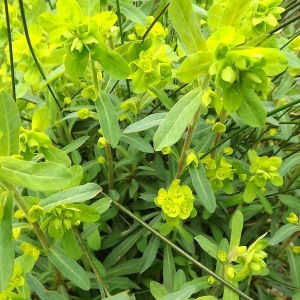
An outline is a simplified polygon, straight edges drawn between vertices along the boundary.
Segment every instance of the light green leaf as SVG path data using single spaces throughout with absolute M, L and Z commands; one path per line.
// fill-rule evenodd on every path
M 67 154 L 66 154 L 63 150 L 59 149 L 53 145 L 49 145 L 46 149 L 46 147 L 41 148 L 41 151 L 45 157 L 47 161 L 55 162 L 63 165 L 67 167 L 70 167 L 71 165 L 71 161 Z
M 66 73 L 71 77 L 74 79 L 76 79 L 81 76 L 84 72 L 88 64 L 89 57 L 89 53 L 86 48 L 83 48 L 82 52 L 80 54 L 77 50 L 72 52 L 68 51 L 65 57 L 64 64 Z
M 168 9 L 169 15 L 171 22 L 183 45 L 187 53 L 194 53 L 200 51 L 206 51 L 207 49 L 206 44 L 201 32 L 199 24 L 196 20 L 191 1 L 189 0 L 172 0 Z
M 150 291 L 152 295 L 156 300 L 160 300 L 161 299 L 165 296 L 168 295 L 169 291 L 167 289 L 164 285 L 154 281 L 151 281 L 150 284 Z
M 167 114 L 164 120 L 163 120 L 154 136 L 153 143 L 154 141 L 154 147 L 156 151 L 160 151 L 164 147 L 170 146 L 176 143 L 181 137 L 185 130 L 187 126 L 192 120 L 193 116 L 197 110 L 200 106 L 201 102 L 201 94 L 202 96 L 201 89 L 195 88 L 182 97 L 172 108 Z
M 82 12 L 78 2 L 75 0 L 58 0 L 56 4 L 56 8 L 58 13 L 60 17 L 69 22 L 70 24 L 75 25 L 81 21 L 82 17 Z
M 130 73 L 130 69 L 128 63 L 116 52 L 109 48 L 104 45 L 96 45 L 98 46 L 93 49 L 92 59 L 99 61 L 103 69 L 103 70 L 116 79 L 126 79 Z
M 297 152 L 295 153 L 284 160 L 280 169 L 279 168 L 279 173 L 283 176 L 287 174 L 287 173 L 291 171 L 295 168 L 300 166 L 300 152 Z
M 174 101 L 171 99 L 169 97 L 162 89 L 159 89 L 154 86 L 150 84 L 148 88 L 150 91 L 156 95 L 162 104 L 163 105 L 168 109 L 170 110 L 174 105 Z
M 14 258 L 15 254 L 13 246 L 12 227 L 13 198 L 13 193 L 6 191 L 0 194 L 0 260 L 1 264 L 0 271 L 0 292 L 6 289 L 8 285 L 13 274 L 14 262 Z
M 189 167 L 189 170 L 193 185 L 199 199 L 203 205 L 208 211 L 208 212 L 212 213 L 215 211 L 216 207 L 216 201 L 214 193 L 210 184 L 206 176 L 205 170 L 202 164 L 199 164 L 198 168 L 196 168 L 192 166 Z
M 296 254 L 293 253 L 292 249 L 288 248 L 287 251 L 287 255 L 290 268 L 290 273 L 292 281 L 297 290 L 299 290 L 300 288 L 300 256 Z M 293 299 L 294 300 L 294 296 Z
M 296 196 L 280 194 L 279 197 L 280 201 L 286 205 L 291 209 L 295 211 L 300 211 L 300 203 L 299 198 L 296 197 Z
M 124 133 L 129 133 L 142 131 L 146 130 L 155 126 L 158 126 L 162 121 L 166 115 L 166 113 L 156 113 L 148 116 L 141 120 L 129 125 L 123 132 Z
M 51 119 L 51 113 L 48 107 L 44 106 L 45 107 L 41 107 L 34 111 L 33 115 L 32 116 L 32 129 L 38 131 L 44 131 L 49 127 Z
M 169 291 L 172 291 L 173 289 L 173 282 L 176 270 L 175 267 L 174 257 L 173 256 L 172 249 L 169 245 L 165 244 L 164 246 L 163 259 L 163 282 L 166 287 Z
M 65 153 L 69 153 L 77 149 L 85 143 L 90 137 L 91 136 L 82 136 L 77 139 L 73 141 L 69 144 L 67 145 L 63 148 L 62 149 Z
M 152 153 L 154 152 L 152 147 L 150 143 L 145 140 L 145 139 L 141 137 L 136 133 L 130 133 L 128 134 L 122 134 L 120 140 L 125 143 L 126 143 L 139 150 L 146 153 Z
M 99 193 L 103 190 L 102 189 L 101 187 L 94 183 L 86 183 L 86 184 L 68 189 L 54 194 L 42 200 L 39 204 L 42 207 L 46 210 L 48 210 L 56 206 L 56 205 L 70 203 L 79 203 L 93 198 Z
M 143 261 L 141 258 L 134 258 L 136 259 L 131 259 L 118 264 L 114 267 L 111 268 L 106 271 L 107 276 L 122 276 L 132 274 L 139 273 L 142 267 L 144 262 Z
M 15 158 L 11 157 L 0 156 L 0 165 L 1 169 L 0 176 L 0 180 L 19 186 L 28 188 L 33 190 L 40 191 L 56 191 L 64 189 L 69 187 L 72 182 L 73 178 L 72 173 L 65 166 L 52 162 L 46 162 L 36 163 Z
M 231 220 L 230 223 L 231 232 L 229 250 L 229 254 L 232 250 L 233 251 L 238 247 L 240 246 L 240 241 L 243 228 L 244 219 L 241 211 L 237 209 L 233 215 Z
M 39 280 L 30 273 L 27 273 L 25 276 L 26 282 L 29 286 L 32 291 L 36 293 L 40 300 L 67 300 L 67 298 L 57 292 L 51 291 L 46 290 Z
M 150 239 L 148 244 L 143 254 L 144 265 L 143 266 L 140 272 L 141 273 L 142 273 L 148 269 L 152 264 L 156 257 L 160 243 L 160 241 L 158 237 L 154 236 L 153 235 Z
M 177 71 L 176 74 L 180 81 L 187 83 L 191 82 L 196 79 L 198 75 L 201 75 L 208 74 L 209 68 L 214 61 L 214 57 L 213 53 L 209 52 L 206 52 L 200 51 L 195 53 L 194 53 L 187 57 L 180 66 Z
M 0 94 L 0 146 L 0 155 L 10 155 L 19 154 L 19 142 L 20 120 L 19 115 L 18 108 L 12 97 L 5 91 L 1 91 Z
M 118 119 L 115 109 L 111 100 L 109 96 L 102 90 L 100 90 L 99 93 L 99 97 L 95 102 L 96 107 L 99 118 L 100 124 L 103 131 L 103 135 L 106 139 L 111 145 L 112 147 L 116 147 L 119 141 L 121 135 L 121 131 L 119 126 Z
M 46 78 L 46 79 L 41 81 L 39 85 L 39 89 L 43 89 L 47 84 L 49 84 L 56 79 L 63 75 L 65 71 L 65 67 L 64 65 L 60 65 L 60 66 L 56 68 L 50 73 L 49 74 Z
M 104 298 L 104 300 L 130 300 L 131 298 L 128 293 L 128 291 L 124 291 L 126 292 L 122 292 L 115 295 Z
M 121 1 L 120 4 L 120 10 L 123 15 L 127 17 L 126 18 L 134 22 L 134 23 L 146 25 L 146 16 L 141 9 L 138 8 L 134 5 L 130 3 L 123 1 Z
M 180 300 L 184 300 L 189 299 L 191 295 L 195 292 L 195 289 L 191 286 L 185 286 L 187 287 L 183 287 L 178 291 L 170 293 L 162 298 L 162 300 L 173 300 L 175 299 Z
M 81 8 L 84 15 L 91 16 L 95 15 L 95 11 L 96 12 L 100 10 L 100 2 L 97 0 L 87 0 L 83 1 L 80 1 L 79 4 Z
M 210 286 L 208 282 L 208 280 L 209 276 L 202 276 L 204 277 L 199 277 L 183 284 L 182 287 L 182 288 L 189 287 L 193 287 L 194 289 L 194 293 L 196 293 L 202 290 L 209 288 Z
M 65 277 L 75 284 L 75 285 L 84 290 L 90 290 L 90 281 L 88 276 L 84 269 L 73 259 L 64 252 L 59 246 L 53 245 L 46 252 L 49 259 L 54 265 L 63 275 Z
M 198 243 L 203 250 L 208 253 L 211 257 L 216 258 L 218 257 L 218 246 L 210 240 L 204 236 L 203 235 L 199 235 L 194 238 Z
M 249 89 L 250 90 L 244 90 L 243 93 L 243 100 L 241 104 L 241 105 L 237 111 L 237 113 L 242 120 L 248 125 L 255 127 L 263 127 L 266 121 L 266 111 L 264 107 L 262 106 L 260 98 L 258 97 L 254 91 Z
M 186 283 L 186 277 L 185 272 L 181 269 L 180 269 L 176 271 L 174 278 L 174 284 L 173 288 L 175 291 L 180 290 L 183 284 Z
M 291 224 L 286 224 L 279 228 L 279 229 L 269 241 L 270 246 L 271 245 L 274 245 L 279 243 L 285 240 L 291 236 L 294 233 L 298 231 L 300 231 L 300 227 L 299 225 Z

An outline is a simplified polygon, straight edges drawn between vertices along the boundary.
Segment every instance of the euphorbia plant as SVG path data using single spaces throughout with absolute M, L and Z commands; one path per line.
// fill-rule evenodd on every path
M 285 294 L 296 299 L 299 287 L 299 207 L 297 203 L 299 178 L 298 125 L 299 84 L 297 80 L 299 41 L 293 26 L 298 19 L 292 15 L 298 4 L 292 1 L 266 0 L 198 1 L 184 0 L 158 1 L 98 1 L 94 0 L 12 1 L 0 5 L 6 19 L 0 19 L 0 117 L 0 297 L 11 299 L 49 298 L 66 299 L 71 296 L 87 299 L 108 298 L 137 299 L 219 299 L 238 299 L 239 295 L 247 299 L 265 299 Z

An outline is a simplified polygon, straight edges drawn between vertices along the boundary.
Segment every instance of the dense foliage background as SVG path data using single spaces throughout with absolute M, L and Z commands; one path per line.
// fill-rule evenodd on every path
M 0 258 L 0 299 L 203 299 L 300 299 L 300 194 L 299 190 L 300 156 L 299 150 L 300 54 L 299 18 L 300 2 L 296 0 L 173 0 L 169 1 L 93 0 L 4 0 L 0 5 Z

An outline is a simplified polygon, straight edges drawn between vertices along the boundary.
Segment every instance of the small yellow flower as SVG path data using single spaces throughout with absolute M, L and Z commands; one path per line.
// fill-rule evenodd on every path
M 72 100 L 71 101 L 71 97 L 65 97 L 64 100 L 65 105 L 66 104 L 70 104 Z
M 233 154 L 233 149 L 230 147 L 225 147 L 223 150 L 224 154 L 229 155 Z
M 87 119 L 90 115 L 89 109 L 87 108 L 83 108 L 81 109 L 77 112 L 77 116 L 81 119 Z
M 100 164 L 106 163 L 104 162 L 106 161 L 104 156 L 98 156 L 97 158 L 97 162 Z
M 18 240 L 20 236 L 21 232 L 21 228 L 19 227 L 15 227 L 17 228 L 13 228 L 12 233 L 13 238 L 16 240 Z
M 221 262 L 225 262 L 227 258 L 227 252 L 223 250 L 219 250 L 218 253 L 218 258 Z
M 103 148 L 107 146 L 107 141 L 104 137 L 100 137 L 98 140 L 97 145 L 98 148 Z
M 269 129 L 269 135 L 273 136 L 277 134 L 277 132 L 278 132 L 276 128 L 273 128 Z
M 299 220 L 298 216 L 293 212 L 292 211 L 286 219 L 289 223 L 294 224 L 298 224 Z
M 300 253 L 300 246 L 293 246 L 292 249 L 293 253 L 298 254 Z
M 218 133 L 222 133 L 226 131 L 226 127 L 223 123 L 219 122 L 217 122 L 213 125 L 212 130 L 212 131 Z
M 163 147 L 161 151 L 163 155 L 166 155 L 171 153 L 172 152 L 172 148 L 170 147 Z
M 213 276 L 209 276 L 207 280 L 208 284 L 211 285 L 215 284 L 216 280 Z
M 193 166 L 198 167 L 198 163 L 199 163 L 197 155 L 193 152 L 191 152 L 187 155 L 186 162 L 187 167 L 188 165 L 193 164 Z

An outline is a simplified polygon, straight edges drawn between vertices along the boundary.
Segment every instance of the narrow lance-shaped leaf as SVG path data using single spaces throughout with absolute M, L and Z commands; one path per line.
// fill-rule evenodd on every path
M 13 198 L 13 193 L 5 191 L 0 194 L 0 261 L 1 265 L 0 270 L 0 291 L 5 290 L 8 285 L 13 273 L 14 261 L 14 253 L 12 237 L 12 220 Z
M 52 162 L 46 162 L 36 163 L 19 159 L 12 157 L 0 156 L 0 163 L 1 169 L 0 176 L 0 180 L 19 186 L 27 188 L 38 191 L 55 191 L 63 189 L 68 188 L 72 182 L 73 176 L 69 169 L 62 165 Z
M 101 127 L 103 131 L 103 135 L 110 144 L 114 147 L 118 144 L 121 135 L 121 131 L 118 122 L 118 120 L 116 112 L 112 102 L 109 96 L 102 90 L 100 90 L 99 93 L 99 97 L 95 102 L 98 115 L 99 115 L 99 119 Z
M 54 245 L 48 249 L 47 254 L 49 259 L 54 265 L 63 275 L 65 277 L 74 283 L 75 285 L 84 290 L 90 290 L 90 281 L 88 276 L 84 269 L 73 259 L 69 256 L 59 247 Z
M 171 0 L 169 8 L 169 14 L 171 22 L 183 45 L 187 52 L 188 53 L 194 53 L 201 50 L 206 51 L 207 49 L 206 44 L 201 32 L 199 25 L 197 21 L 193 9 L 191 0 Z
M 202 96 L 201 89 L 195 88 L 181 98 L 172 108 L 167 114 L 164 120 L 163 120 L 154 136 L 153 143 L 154 141 L 154 147 L 156 151 L 160 150 L 164 147 L 170 146 L 176 143 L 181 137 L 185 130 L 187 126 L 192 120 L 193 116 L 199 107 L 201 103 L 201 94 Z
M 165 245 L 164 247 L 163 264 L 163 275 L 164 285 L 169 289 L 167 290 L 172 291 L 173 287 L 173 281 L 175 274 L 175 264 L 173 255 L 172 250 L 169 245 Z
M 59 204 L 72 203 L 76 203 L 83 202 L 90 199 L 94 197 L 100 192 L 103 191 L 101 187 L 94 183 L 88 183 L 83 185 L 71 188 L 54 194 L 44 199 L 40 202 L 40 206 L 44 208 L 46 210 L 48 210 Z
M 5 91 L 1 91 L 0 94 L 0 151 L 0 155 L 10 155 L 19 154 L 19 142 L 20 120 L 18 110 L 18 108 L 12 97 Z
M 208 211 L 208 212 L 213 213 L 216 208 L 216 201 L 214 193 L 210 184 L 206 176 L 205 170 L 203 165 L 201 164 L 197 167 L 199 168 L 191 167 L 190 166 L 189 170 L 193 185 L 199 199 L 203 205 Z

